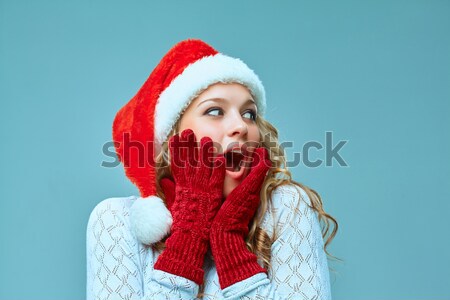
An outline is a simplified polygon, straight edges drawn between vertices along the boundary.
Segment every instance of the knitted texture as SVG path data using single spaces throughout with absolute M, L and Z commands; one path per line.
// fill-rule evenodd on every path
M 259 273 L 243 281 L 236 283 L 224 290 L 220 287 L 215 261 L 206 253 L 204 266 L 205 273 L 204 286 L 204 300 L 233 299 L 272 299 L 327 300 L 331 299 L 330 280 L 326 255 L 323 248 L 323 239 L 317 213 L 311 208 L 310 200 L 304 190 L 295 185 L 284 185 L 272 190 L 270 206 L 264 213 L 260 226 L 270 236 L 275 233 L 271 251 L 269 274 Z M 97 204 L 90 215 L 86 230 L 86 252 L 87 274 L 86 300 L 139 299 L 196 299 L 200 287 L 192 281 L 183 277 L 153 269 L 160 252 L 139 242 L 131 231 L 130 222 L 130 208 L 139 198 L 135 196 L 105 199 Z
M 211 248 L 216 264 L 221 288 L 224 289 L 229 286 L 252 276 L 258 273 L 268 272 L 258 264 L 256 255 L 250 252 L 247 248 L 244 240 L 248 233 L 248 226 L 258 207 L 259 203 L 261 186 L 271 165 L 267 150 L 261 147 L 256 149 L 253 154 L 253 160 L 250 173 L 230 194 L 224 202 L 213 222 L 211 230 Z
M 156 269 L 187 278 L 199 284 L 203 282 L 204 272 L 202 268 L 206 252 L 208 248 L 211 224 L 222 202 L 222 192 L 225 173 L 225 160 L 223 156 L 218 156 L 213 159 L 213 141 L 208 137 L 202 138 L 198 147 L 194 132 L 188 128 L 179 135 L 174 135 L 169 142 L 171 158 L 171 168 L 175 183 L 175 200 L 169 205 L 173 218 L 173 222 L 170 235 L 166 241 L 166 248 L 160 256 L 155 264 Z M 167 186 L 167 182 L 162 187 Z

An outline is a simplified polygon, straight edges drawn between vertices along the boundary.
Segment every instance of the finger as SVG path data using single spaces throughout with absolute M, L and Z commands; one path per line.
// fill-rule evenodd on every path
M 204 166 L 210 168 L 213 166 L 213 159 L 214 155 L 213 148 L 213 142 L 211 138 L 209 137 L 203 137 L 200 142 L 200 163 Z
M 190 163 L 189 159 L 190 145 L 189 143 L 190 137 L 193 133 L 192 129 L 187 129 L 182 132 L 181 131 L 180 140 L 180 147 L 181 159 L 183 160 L 182 164 L 183 163 L 182 167 L 187 169 L 190 165 L 188 164 Z
M 184 130 L 183 130 L 180 135 L 183 139 L 186 139 L 189 135 L 194 133 L 192 129 L 188 128 Z
M 196 142 L 196 137 L 194 132 L 190 129 L 185 129 L 187 130 L 183 131 L 182 136 L 183 137 L 186 144 L 186 161 L 189 165 L 191 167 L 197 167 L 196 152 L 198 152 L 198 146 Z M 198 153 L 197 156 L 198 158 Z
M 253 153 L 252 156 L 252 160 L 251 169 L 253 169 L 260 163 L 261 157 L 260 159 L 260 154 L 258 150 L 260 148 L 256 148 Z
M 272 164 L 269 157 L 267 149 L 261 147 L 256 149 L 254 154 L 255 158 L 253 166 L 249 175 L 243 180 L 248 182 L 248 187 L 251 192 L 254 193 L 260 188 L 265 179 L 267 172 L 270 168 Z
M 167 206 L 170 211 L 171 209 L 175 199 L 175 189 L 176 187 L 175 182 L 168 178 L 163 178 L 162 180 L 161 178 L 160 184 L 163 191 L 165 197 L 166 205 Z
M 219 154 L 214 160 L 214 163 L 211 176 L 211 182 L 213 186 L 218 187 L 222 187 L 223 185 L 224 180 L 226 171 L 226 160 L 223 154 Z
M 208 148 L 210 148 L 212 143 L 211 139 L 207 137 L 203 137 L 200 142 L 199 150 L 197 151 L 200 158 L 198 162 L 196 162 L 196 175 L 198 180 L 203 183 L 207 183 L 210 179 L 212 168 L 211 166 L 212 162 L 208 161 Z
M 171 158 L 171 166 L 172 172 L 177 173 L 178 173 L 179 168 L 181 168 L 181 163 L 180 142 L 180 138 L 178 134 L 177 134 L 173 136 L 172 136 L 169 141 L 169 147 Z
M 258 169 L 266 169 L 266 171 L 270 168 L 272 164 L 270 160 L 268 151 L 267 149 L 263 147 L 260 147 L 256 149 L 255 152 L 257 155 L 257 160 L 254 164 L 254 167 Z

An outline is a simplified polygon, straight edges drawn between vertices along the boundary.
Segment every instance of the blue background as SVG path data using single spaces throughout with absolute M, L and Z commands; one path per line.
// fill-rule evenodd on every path
M 0 299 L 83 299 L 85 295 L 85 231 L 90 212 L 98 202 L 108 197 L 137 194 L 137 189 L 125 178 L 122 167 L 102 168 L 101 161 L 112 161 L 102 153 L 102 145 L 111 140 L 111 125 L 116 112 L 134 95 L 162 56 L 177 42 L 188 37 L 201 38 L 223 53 L 243 59 L 259 75 L 266 87 L 268 99 L 268 119 L 279 129 L 281 141 L 294 141 L 294 147 L 286 150 L 290 159 L 309 141 L 325 142 L 325 131 L 333 132 L 333 145 L 344 139 L 348 142 L 339 153 L 350 166 L 342 167 L 337 164 L 312 168 L 300 165 L 291 169 L 295 179 L 317 190 L 323 198 L 326 210 L 339 220 L 340 230 L 330 250 L 344 261 L 331 264 L 334 269 L 332 288 L 334 299 L 450 299 L 450 217 L 450 158 L 449 119 L 450 109 L 450 1 L 279 1 L 244 1 L 240 2 L 178 1 L 151 3 L 147 1 L 8 1 L 0 0 L 0 113 L 1 143 L 0 270 Z M 311 158 L 325 159 L 325 151 L 313 151 Z

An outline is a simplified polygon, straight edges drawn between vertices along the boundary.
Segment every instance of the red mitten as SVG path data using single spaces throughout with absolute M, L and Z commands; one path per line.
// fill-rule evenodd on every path
M 267 271 L 258 264 L 256 255 L 249 251 L 246 246 L 245 239 L 248 233 L 248 226 L 258 207 L 260 199 L 260 191 L 266 175 L 271 166 L 271 162 L 268 156 L 268 151 L 264 148 L 257 148 L 253 155 L 253 161 L 250 173 L 228 196 L 221 207 L 213 222 L 211 230 L 211 246 L 212 254 L 215 260 L 220 284 L 222 289 L 259 273 Z
M 175 198 L 171 207 L 173 222 L 170 235 L 166 241 L 166 247 L 155 263 L 154 268 L 189 279 L 200 285 L 203 281 L 204 272 L 202 268 L 209 241 L 211 223 L 219 208 L 222 201 L 223 185 L 225 173 L 225 158 L 221 155 L 213 159 L 213 141 L 207 137 L 202 138 L 198 147 L 194 132 L 188 129 L 170 139 L 169 144 L 171 159 L 171 168 L 175 183 Z
M 168 178 L 162 178 L 160 182 L 161 187 L 163 191 L 167 208 L 168 208 L 170 212 L 175 199 L 175 191 L 176 185 L 175 187 L 175 182 Z

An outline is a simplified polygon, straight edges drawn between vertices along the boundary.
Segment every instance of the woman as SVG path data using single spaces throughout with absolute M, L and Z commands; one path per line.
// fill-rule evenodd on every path
M 113 126 L 113 136 L 118 156 L 124 165 L 126 174 L 139 189 L 142 197 L 110 198 L 98 204 L 90 215 L 87 231 L 87 299 L 96 299 L 223 299 L 331 299 L 326 248 L 336 233 L 337 224 L 333 218 L 324 212 L 320 198 L 316 192 L 293 180 L 285 165 L 284 154 L 278 143 L 276 129 L 263 119 L 265 107 L 265 94 L 263 86 L 257 75 L 240 60 L 223 55 L 201 40 L 186 40 L 177 44 L 166 54 L 139 91 L 117 114 Z M 332 231 L 330 221 L 334 224 Z

